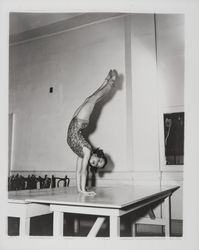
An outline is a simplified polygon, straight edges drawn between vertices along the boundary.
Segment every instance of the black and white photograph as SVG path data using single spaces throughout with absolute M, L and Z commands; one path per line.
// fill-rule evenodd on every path
M 187 144 L 191 137 L 187 129 L 190 125 L 191 113 L 186 105 L 186 91 L 189 92 L 186 82 L 186 14 L 182 11 L 158 12 L 114 10 L 85 10 L 61 11 L 42 9 L 17 10 L 13 8 L 7 12 L 8 29 L 7 44 L 7 71 L 8 75 L 6 119 L 7 135 L 7 167 L 4 166 L 6 201 L 4 234 L 11 249 L 16 249 L 13 242 L 31 242 L 31 249 L 38 249 L 35 242 L 42 240 L 43 244 L 42 249 L 49 249 L 62 243 L 62 249 L 83 249 L 87 246 L 75 247 L 72 242 L 93 242 L 89 246 L 93 249 L 101 242 L 115 242 L 110 249 L 120 249 L 116 242 L 130 242 L 137 250 L 139 244 L 147 246 L 147 241 L 152 242 L 158 241 L 159 248 L 166 249 L 165 240 L 169 242 L 169 249 L 180 249 L 179 246 L 186 237 L 187 227 L 190 213 L 185 212 L 192 203 L 186 202 L 187 188 L 186 180 L 188 164 L 190 158 Z M 56 241 L 57 245 L 48 245 L 52 241 Z M 196 249 L 195 245 L 189 249 Z

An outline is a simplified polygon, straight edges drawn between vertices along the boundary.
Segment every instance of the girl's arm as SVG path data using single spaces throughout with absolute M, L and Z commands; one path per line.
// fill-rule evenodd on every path
M 86 186 L 87 172 L 88 174 L 87 170 L 88 164 L 90 157 L 90 156 L 91 153 L 89 149 L 85 147 L 84 149 L 83 147 L 84 155 L 82 162 L 81 177 L 80 176 L 81 180 L 80 188 L 82 192 L 88 195 L 95 195 L 96 193 L 92 191 L 90 192 L 86 191 Z
M 82 192 L 81 191 L 80 185 L 81 187 L 80 182 L 81 171 L 82 165 L 82 158 L 78 157 L 77 159 L 76 168 L 76 178 L 77 188 L 78 192 Z
M 90 157 L 91 152 L 90 151 L 88 148 L 85 147 L 83 148 L 84 156 L 82 160 L 81 178 L 81 188 L 82 192 L 86 192 L 86 186 L 87 170 L 88 164 Z

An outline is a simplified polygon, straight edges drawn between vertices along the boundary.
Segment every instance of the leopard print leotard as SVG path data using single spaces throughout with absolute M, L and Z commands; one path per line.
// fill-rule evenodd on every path
M 79 157 L 83 158 L 84 154 L 83 151 L 83 147 L 86 147 L 92 150 L 92 148 L 90 144 L 86 141 L 81 132 L 84 129 L 88 126 L 88 121 L 82 120 L 76 117 L 74 117 L 71 121 L 68 128 L 67 138 L 67 142 L 70 147 L 74 153 L 78 155 Z

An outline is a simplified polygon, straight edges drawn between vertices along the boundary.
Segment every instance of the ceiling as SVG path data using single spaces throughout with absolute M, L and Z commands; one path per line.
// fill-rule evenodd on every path
M 20 12 L 11 12 L 10 15 L 10 32 L 9 41 L 10 45 L 44 36 L 57 33 L 57 32 L 61 32 L 72 29 L 82 26 L 119 16 L 124 15 L 124 13 L 114 13 L 102 12 L 84 13 L 78 12 L 80 13 L 72 13 L 68 12 L 62 13 L 50 13 L 42 12 L 38 13 L 38 12 L 33 13 L 33 12 L 26 13 Z
M 69 19 L 75 16 L 77 16 L 82 14 L 84 13 L 28 13 L 12 12 L 14 13 L 10 13 L 10 35 L 21 33 L 30 30 L 39 28 L 50 24 Z

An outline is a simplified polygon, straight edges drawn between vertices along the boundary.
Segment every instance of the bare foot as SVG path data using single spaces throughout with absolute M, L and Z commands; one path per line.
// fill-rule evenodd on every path
M 116 70 L 114 70 L 116 69 L 112 70 L 111 80 L 116 81 L 116 80 L 118 76 L 118 74 Z
M 112 71 L 113 70 L 110 70 L 106 78 L 105 77 L 105 81 L 109 81 L 111 79 Z
M 117 78 L 118 74 L 116 70 L 114 69 L 115 70 L 110 70 L 108 76 L 106 77 L 107 83 L 107 84 L 111 84 L 114 88 L 115 84 L 114 84 Z

